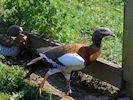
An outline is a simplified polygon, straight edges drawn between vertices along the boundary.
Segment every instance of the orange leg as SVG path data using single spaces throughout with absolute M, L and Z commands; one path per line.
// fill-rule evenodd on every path
M 72 74 L 68 73 L 65 72 L 63 73 L 66 79 L 66 84 L 68 88 L 68 90 L 67 95 L 71 95 L 72 93 L 70 82 L 70 75 Z
M 44 86 L 45 83 L 49 76 L 56 73 L 61 72 L 61 70 L 59 69 L 49 69 L 47 73 L 44 75 L 44 79 L 42 81 L 39 85 L 39 89 L 40 93 L 39 91 L 39 96 L 41 96 L 41 90 Z
M 46 73 L 42 82 L 39 84 L 39 88 L 43 88 L 44 85 L 46 80 L 48 79 L 49 75 L 50 74 Z
M 42 88 L 43 88 L 46 80 L 48 79 L 49 75 L 50 74 L 46 73 L 43 80 L 39 85 L 38 92 L 40 98 L 42 93 Z
M 71 87 L 70 84 L 70 80 L 66 80 L 66 82 L 68 89 L 67 95 L 71 95 L 72 93 Z

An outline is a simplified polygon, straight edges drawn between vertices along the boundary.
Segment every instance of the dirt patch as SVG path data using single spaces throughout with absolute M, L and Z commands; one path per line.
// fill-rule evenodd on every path
M 53 100 L 107 100 L 110 98 L 106 96 L 102 96 L 98 95 L 100 96 L 92 95 L 92 94 L 87 92 L 86 90 L 81 88 L 82 87 L 73 86 L 72 84 L 72 89 L 74 93 L 75 93 L 77 94 L 73 97 L 68 96 L 66 95 L 67 89 L 63 75 L 59 74 L 54 74 L 56 75 L 52 75 L 51 78 L 50 76 L 43 89 L 44 90 L 45 90 L 52 94 Z M 34 84 L 38 85 L 38 84 L 42 79 L 42 78 L 33 73 L 33 74 L 30 75 L 29 81 L 33 83 Z

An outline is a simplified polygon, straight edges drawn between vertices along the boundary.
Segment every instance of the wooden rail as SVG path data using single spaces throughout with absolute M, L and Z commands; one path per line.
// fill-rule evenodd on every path
M 98 58 L 95 62 L 88 66 L 83 70 L 82 71 L 87 74 L 95 77 L 102 80 L 107 82 L 119 88 L 121 88 L 122 76 L 122 70 L 121 66 L 110 62 L 105 60 L 101 58 Z M 31 43 L 31 50 L 35 51 L 36 53 L 37 48 L 52 46 L 56 46 L 61 45 L 61 44 L 50 41 L 47 39 L 42 39 L 41 37 L 33 35 L 31 35 L 29 36 Z

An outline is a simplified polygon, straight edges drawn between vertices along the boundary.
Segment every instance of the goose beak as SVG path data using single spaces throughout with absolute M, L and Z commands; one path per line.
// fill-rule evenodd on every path
M 113 34 L 111 34 L 112 37 L 116 37 L 115 36 L 114 32 Z
M 110 36 L 115 37 L 115 35 L 113 31 L 109 30 L 109 32 Z

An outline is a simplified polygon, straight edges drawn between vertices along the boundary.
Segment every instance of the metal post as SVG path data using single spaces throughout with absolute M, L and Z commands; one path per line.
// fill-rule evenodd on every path
M 124 30 L 123 45 L 123 78 L 126 82 L 126 90 L 129 96 L 131 96 L 133 99 L 133 0 L 125 0 L 124 13 Z

